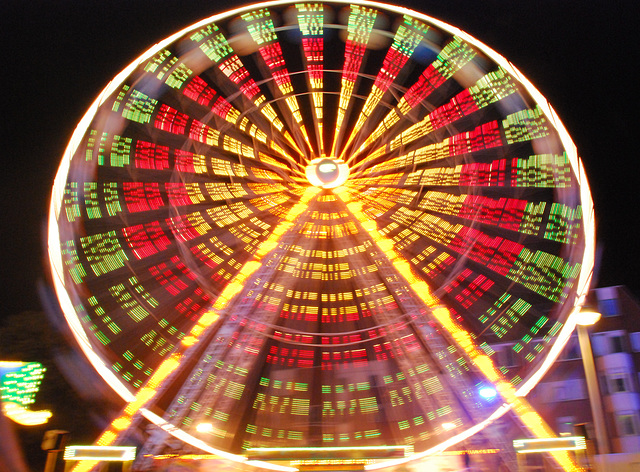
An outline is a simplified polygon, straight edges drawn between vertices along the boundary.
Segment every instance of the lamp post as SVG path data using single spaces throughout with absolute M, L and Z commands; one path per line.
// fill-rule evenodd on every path
M 609 444 L 605 424 L 600 392 L 598 383 L 593 355 L 588 331 L 588 327 L 596 323 L 601 317 L 600 313 L 588 308 L 583 307 L 576 321 L 579 344 L 583 363 L 593 421 L 595 430 L 598 452 L 600 454 L 609 454 Z

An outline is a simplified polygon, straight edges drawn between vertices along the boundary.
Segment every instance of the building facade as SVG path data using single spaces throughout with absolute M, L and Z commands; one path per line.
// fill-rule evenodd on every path
M 640 451 L 640 304 L 624 286 L 614 286 L 594 289 L 591 294 L 592 303 L 596 304 L 602 316 L 596 325 L 589 327 L 589 332 L 599 386 L 610 453 L 635 453 Z M 581 354 L 577 334 L 574 333 L 555 365 L 529 396 L 531 402 L 559 434 L 573 434 L 584 430 L 590 437 L 594 439 L 593 422 Z

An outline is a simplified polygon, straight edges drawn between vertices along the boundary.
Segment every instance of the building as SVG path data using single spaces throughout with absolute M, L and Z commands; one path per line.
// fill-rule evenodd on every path
M 605 425 L 609 443 L 609 450 L 613 453 L 635 453 L 640 451 L 640 304 L 623 285 L 593 289 L 591 299 L 602 315 L 600 321 L 589 330 L 605 418 Z M 532 392 L 530 398 L 531 402 L 559 434 L 572 434 L 580 430 L 579 425 L 585 425 L 587 434 L 593 437 L 593 423 L 578 338 L 574 333 L 556 364 Z

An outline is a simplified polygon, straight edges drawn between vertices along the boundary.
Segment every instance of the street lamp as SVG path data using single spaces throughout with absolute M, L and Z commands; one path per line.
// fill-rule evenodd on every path
M 583 364 L 594 425 L 597 444 L 599 454 L 609 454 L 609 444 L 605 424 L 601 398 L 590 340 L 588 332 L 588 327 L 596 323 L 600 318 L 602 314 L 591 308 L 587 307 L 583 307 L 577 315 L 576 322 L 579 343 Z

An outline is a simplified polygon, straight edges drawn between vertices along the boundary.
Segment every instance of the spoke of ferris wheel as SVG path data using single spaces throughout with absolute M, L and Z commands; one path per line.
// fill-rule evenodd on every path
M 344 63 L 341 81 L 341 87 L 331 151 L 332 156 L 337 156 L 338 141 L 340 137 L 343 124 L 352 96 L 354 87 L 363 62 L 364 55 L 377 14 L 376 10 L 357 5 L 351 5 L 348 21 Z
M 344 159 L 348 149 L 356 138 L 361 135 L 360 130 L 373 112 L 416 48 L 424 39 L 429 27 L 421 22 L 405 15 L 402 23 L 398 26 L 391 46 L 387 52 L 381 68 L 376 77 L 371 90 L 364 104 L 356 123 L 345 144 L 342 148 L 340 158 Z M 346 162 L 349 163 L 353 156 Z
M 226 106 L 213 106 L 219 111 L 215 114 L 230 124 L 226 126 L 210 125 L 195 119 L 189 134 L 189 138 L 215 148 L 218 148 L 242 158 L 263 162 L 269 165 L 280 167 L 303 177 L 303 173 L 299 168 L 300 164 L 292 157 L 273 139 L 269 139 L 267 134 L 228 102 L 219 96 L 219 100 Z M 199 103 L 200 94 L 204 94 L 208 100 L 210 96 L 214 97 L 218 94 L 197 76 L 185 88 L 185 95 Z M 176 111 L 167 106 L 162 119 L 166 121 L 166 126 L 163 126 L 163 130 L 170 133 L 177 132 L 170 125 L 171 114 Z M 247 144 L 246 140 L 238 139 L 239 132 L 253 141 L 252 145 Z M 286 165 L 272 157 L 271 154 L 278 156 L 286 161 Z M 269 148 L 269 155 L 263 152 L 265 146 Z M 267 104 L 262 109 L 268 108 L 272 110 L 271 105 Z M 211 102 L 204 99 L 203 104 Z
M 258 51 L 270 71 L 279 91 L 282 95 L 290 113 L 296 125 L 290 125 L 293 130 L 302 135 L 303 140 L 309 150 L 313 150 L 304 124 L 297 97 L 294 93 L 293 84 L 275 31 L 275 27 L 268 8 L 263 8 L 241 15 L 241 17 L 245 22 L 250 35 L 258 47 Z M 305 154 L 298 148 L 301 155 Z
M 269 153 L 284 159 L 288 163 L 286 169 L 303 176 L 299 162 L 288 154 L 273 138 L 269 138 L 273 133 L 264 131 L 221 96 L 203 80 L 198 76 L 194 76 L 184 88 L 184 95 L 199 104 L 208 106 L 212 101 L 216 102 L 211 109 L 213 114 L 227 122 L 229 124 L 210 123 L 210 117 L 195 119 L 189 131 L 189 139 L 217 148 L 236 155 L 240 158 L 256 160 L 278 165 L 278 161 L 262 152 L 265 146 L 269 149 Z M 166 104 L 162 104 L 156 121 L 164 132 L 176 134 L 181 134 L 185 131 L 178 126 L 174 126 L 173 122 L 178 114 L 186 121 L 187 117 Z M 261 112 L 267 110 L 272 123 L 276 113 L 271 104 L 261 104 Z M 248 144 L 246 139 L 237 139 L 242 136 L 249 138 L 253 144 Z M 283 139 L 292 144 L 285 136 L 281 137 L 276 132 L 276 137 Z M 259 97 L 256 102 L 262 103 L 265 99 Z M 297 147 L 296 152 L 301 155 Z
M 358 163 L 352 168 L 352 172 L 357 175 L 369 165 L 380 161 L 385 155 L 435 131 L 465 116 L 516 93 L 517 87 L 501 68 L 488 73 L 479 79 L 475 85 L 453 97 L 449 102 L 444 104 L 433 111 L 423 119 L 389 139 L 388 144 L 373 151 L 364 159 Z M 498 129 L 506 127 L 504 122 L 491 121 L 482 123 L 473 130 L 445 138 L 439 142 L 430 144 L 401 155 L 386 160 L 381 166 L 377 166 L 376 171 L 398 169 L 414 164 L 447 157 L 453 143 L 460 143 L 472 137 L 482 138 L 482 145 L 475 145 L 474 150 L 497 146 L 503 144 L 499 135 L 494 132 Z M 486 140 L 492 133 L 496 139 Z
M 230 103 L 242 93 L 238 92 L 230 97 L 225 98 L 211 87 L 201 77 L 196 75 L 186 83 L 183 94 L 195 103 L 206 106 L 211 106 L 211 112 L 228 123 L 227 126 L 215 126 L 215 130 L 204 123 L 200 124 L 200 134 L 192 134 L 190 138 L 212 145 L 226 147 L 235 142 L 238 149 L 245 145 L 232 136 L 237 136 L 237 131 L 254 142 L 254 148 L 256 141 L 267 147 L 277 155 L 290 163 L 293 172 L 300 172 L 296 167 L 298 163 L 276 142 L 270 129 L 266 131 L 249 118 L 246 111 L 242 112 Z M 275 114 L 270 105 L 261 105 L 263 110 L 270 110 L 267 115 Z M 284 135 L 280 135 L 278 131 L 275 137 L 284 139 L 289 142 Z M 229 126 L 233 127 L 234 133 L 228 134 Z M 247 152 L 238 154 L 247 157 Z M 215 136 L 220 136 L 216 139 L 211 139 Z M 259 97 L 258 102 L 264 99 Z
M 320 156 L 325 154 L 323 138 L 323 96 L 322 92 L 324 88 L 323 81 L 324 39 L 324 6 L 320 4 L 296 4 L 298 25 L 302 36 L 302 45 L 306 63 L 307 81 L 311 92 L 310 96 L 316 135 L 316 144 Z
M 227 39 L 217 26 L 212 24 L 211 30 L 207 29 L 200 31 L 192 36 L 193 40 L 200 42 L 200 48 L 204 53 L 218 68 L 223 75 L 238 87 L 239 91 L 234 97 L 240 94 L 253 103 L 263 116 L 268 119 L 270 130 L 266 131 L 259 128 L 256 124 L 245 118 L 237 122 L 238 129 L 251 136 L 260 135 L 264 139 L 271 135 L 271 130 L 275 129 L 276 135 L 280 137 L 298 153 L 306 159 L 302 151 L 287 130 L 273 107 L 271 102 L 267 102 L 265 96 L 242 62 Z M 287 159 L 291 159 L 281 146 L 277 145 L 272 138 L 270 144 L 273 150 Z M 236 114 L 233 110 L 225 111 L 224 118 L 231 122 L 236 123 Z
M 398 122 L 420 104 L 432 93 L 466 65 L 475 57 L 476 53 L 469 45 L 455 35 L 445 46 L 437 58 L 426 68 L 418 79 L 406 92 L 391 111 L 380 122 L 374 131 L 361 143 L 359 148 L 350 153 L 349 163 L 384 134 L 389 132 Z M 466 89 L 463 93 L 468 93 Z
M 509 381 L 505 379 L 490 357 L 485 354 L 476 344 L 471 334 L 454 320 L 449 310 L 433 296 L 429 287 L 413 270 L 410 263 L 395 249 L 393 241 L 380 233 L 375 222 L 363 213 L 363 203 L 357 199 L 358 192 L 351 192 L 347 187 L 337 195 L 346 203 L 348 209 L 399 273 L 405 280 L 414 293 L 426 306 L 430 311 L 434 319 L 441 328 L 470 361 L 496 389 L 502 397 L 512 408 L 517 417 L 531 434 L 539 438 L 556 436 L 553 431 L 527 401 L 524 397 L 518 396 L 514 387 Z M 575 471 L 580 470 L 566 451 L 552 453 L 553 458 L 566 470 Z
M 210 309 L 204 312 L 175 350 L 166 360 L 162 362 L 147 382 L 136 394 L 134 400 L 128 403 L 120 414 L 100 436 L 95 443 L 99 446 L 107 446 L 111 445 L 128 432 L 134 423 L 134 418 L 142 408 L 146 407 L 154 401 L 160 389 L 169 378 L 173 372 L 179 369 L 186 356 L 187 352 L 198 342 L 201 336 L 215 325 L 221 313 L 242 290 L 249 277 L 261 267 L 261 260 L 277 247 L 280 240 L 294 225 L 301 214 L 305 211 L 310 200 L 320 189 L 313 187 L 307 187 L 299 202 L 294 205 L 267 239 L 260 246 L 252 259 L 245 263 L 217 298 Z M 98 461 L 81 461 L 71 471 L 76 472 L 89 472 L 97 465 Z

